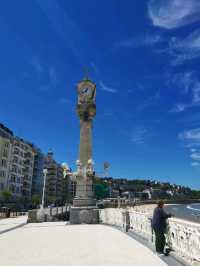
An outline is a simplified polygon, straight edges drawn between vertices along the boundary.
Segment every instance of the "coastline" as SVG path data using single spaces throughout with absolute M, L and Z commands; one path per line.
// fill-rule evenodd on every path
M 177 218 L 178 218 L 193 222 L 200 223 L 200 209 L 194 208 L 187 204 L 178 204 L 176 205 L 169 205 L 165 207 L 165 210 L 168 212 L 172 213 Z M 199 205 L 200 207 L 200 204 Z
M 199 203 L 187 204 L 177 204 L 173 203 L 175 204 L 165 204 L 164 209 L 165 211 L 174 215 L 174 217 L 180 219 L 192 222 L 200 223 L 200 209 L 196 208 L 190 205 L 196 205 L 200 206 L 200 204 Z M 152 216 L 154 208 L 158 205 L 155 204 L 146 204 L 142 205 L 139 205 L 134 207 L 132 210 L 147 214 L 147 215 Z

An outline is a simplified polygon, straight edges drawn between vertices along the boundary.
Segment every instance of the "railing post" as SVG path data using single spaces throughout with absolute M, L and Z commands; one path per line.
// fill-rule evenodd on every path
M 130 227 L 130 219 L 129 212 L 128 211 L 124 211 L 122 212 L 123 218 L 123 229 L 125 232 L 129 232 L 128 231 Z
M 120 196 L 118 196 L 118 206 L 116 207 L 120 208 L 121 207 L 121 203 Z

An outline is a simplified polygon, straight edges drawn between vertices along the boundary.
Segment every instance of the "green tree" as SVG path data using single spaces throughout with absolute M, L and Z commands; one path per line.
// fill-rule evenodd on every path
M 104 184 L 97 183 L 99 184 L 95 184 L 95 195 L 97 199 L 102 199 L 107 197 L 108 195 L 108 185 L 104 183 Z
M 45 200 L 45 201 L 47 205 L 51 204 L 55 204 L 57 199 L 55 196 L 47 196 Z
M 41 202 L 41 197 L 38 195 L 34 195 L 31 197 L 31 201 L 32 205 L 36 206 L 40 204 Z
M 5 202 L 9 202 L 12 196 L 12 193 L 8 190 L 4 190 L 2 193 L 3 198 Z

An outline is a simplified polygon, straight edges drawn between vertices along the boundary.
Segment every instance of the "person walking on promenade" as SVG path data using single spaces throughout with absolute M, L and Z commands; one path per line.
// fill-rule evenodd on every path
M 166 220 L 172 216 L 172 215 L 165 212 L 163 208 L 164 207 L 164 203 L 163 201 L 159 201 L 157 206 L 154 210 L 152 222 L 152 227 L 155 233 L 155 240 L 156 252 L 158 252 L 160 254 L 164 254 L 164 249 L 166 241 L 165 238 L 165 234 L 167 225 Z

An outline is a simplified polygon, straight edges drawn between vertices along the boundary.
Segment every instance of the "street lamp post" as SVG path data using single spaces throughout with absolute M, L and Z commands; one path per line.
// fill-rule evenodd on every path
M 68 174 L 69 176 L 70 170 L 70 169 L 67 163 L 62 163 L 63 173 L 63 174 L 64 180 Z
M 67 194 L 68 192 L 69 187 L 68 189 L 69 182 L 68 184 L 69 180 L 70 178 L 71 180 L 72 173 L 70 168 L 67 163 L 63 162 L 65 163 L 62 163 L 63 173 L 63 177 L 64 179 L 69 178 L 66 180 L 67 184 L 65 184 L 67 187 Z M 68 197 L 65 199 L 68 200 Z
M 42 200 L 41 209 L 44 209 L 44 204 L 45 192 L 46 182 L 46 178 L 48 170 L 47 169 L 43 169 L 44 181 L 43 185 L 43 189 Z

